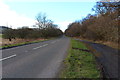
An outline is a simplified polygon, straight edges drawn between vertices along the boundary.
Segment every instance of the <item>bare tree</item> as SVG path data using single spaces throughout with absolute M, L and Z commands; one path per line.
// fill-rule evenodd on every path
M 120 11 L 119 6 L 120 6 L 120 2 L 104 2 L 104 0 L 99 0 L 101 1 L 97 2 L 95 6 L 93 6 L 95 7 L 91 9 L 96 12 L 98 14 L 99 14 L 103 15 L 107 13 L 107 16 L 109 12 L 110 13 L 117 11 Z
M 37 22 L 38 21 L 37 25 L 38 25 L 40 29 L 43 28 L 47 27 L 46 26 L 47 21 L 48 23 L 47 17 L 45 13 L 39 13 L 36 17 Z
M 43 21 L 42 14 L 40 12 L 36 17 L 37 22 L 38 20 L 37 26 L 38 24 L 39 28 L 42 28 Z
M 53 26 L 53 21 L 49 19 L 47 19 L 47 17 L 45 13 L 39 13 L 36 17 L 37 22 L 38 21 L 37 25 L 39 26 L 39 30 L 40 29 L 51 27 Z

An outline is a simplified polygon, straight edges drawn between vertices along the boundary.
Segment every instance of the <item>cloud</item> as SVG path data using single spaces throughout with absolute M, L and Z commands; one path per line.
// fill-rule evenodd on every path
M 24 14 L 19 14 L 16 12 L 10 9 L 8 5 L 4 4 L 1 0 L 0 2 L 0 12 L 1 10 L 0 15 L 0 26 L 8 26 L 8 27 L 12 26 L 12 28 L 15 28 L 25 26 L 30 26 L 34 25 L 36 21 L 23 15 Z
M 57 22 L 54 24 L 57 24 L 63 32 L 64 31 L 65 31 L 70 23 L 74 22 L 72 21 L 65 21 L 61 22 Z
M 12 28 L 16 28 L 24 26 L 31 26 L 35 24 L 36 22 L 36 20 L 29 18 L 21 14 L 19 14 L 16 12 L 10 9 L 10 7 L 2 2 L 1 0 L 0 3 L 0 12 L 1 10 L 0 15 L 0 26 L 8 26 L 8 27 L 12 26 Z M 67 27 L 69 24 L 70 23 L 73 21 L 64 21 L 62 22 L 55 22 L 55 24 L 57 24 L 63 32 L 64 31 L 65 31 L 66 28 L 67 30 Z M 11 1 L 15 1 L 13 0 L 8 0 Z

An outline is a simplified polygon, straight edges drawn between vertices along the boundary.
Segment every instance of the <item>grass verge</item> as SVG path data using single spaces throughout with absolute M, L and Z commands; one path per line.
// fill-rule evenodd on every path
M 45 40 L 36 40 L 38 41 L 33 41 L 20 43 L 8 45 L 2 46 L 0 46 L 1 49 L 5 49 L 15 47 L 25 45 L 29 44 L 36 43 L 44 41 L 47 41 Z
M 72 49 L 72 47 L 83 49 L 87 49 L 87 48 L 82 42 L 75 40 L 71 39 L 71 44 L 70 48 L 68 52 L 69 53 L 65 61 L 64 60 L 65 65 L 64 69 L 61 73 L 60 77 L 63 78 L 100 78 L 100 71 L 98 70 L 95 58 L 90 52 L 81 51 L 76 49 Z
M 2 38 L 2 34 L 0 34 L 0 38 Z
M 96 40 L 96 41 L 84 38 L 80 37 L 74 37 L 74 38 L 83 40 L 88 41 L 95 43 L 96 43 L 108 46 L 115 49 L 120 49 L 119 44 L 120 46 L 120 43 L 117 43 L 112 41 L 108 41 Z

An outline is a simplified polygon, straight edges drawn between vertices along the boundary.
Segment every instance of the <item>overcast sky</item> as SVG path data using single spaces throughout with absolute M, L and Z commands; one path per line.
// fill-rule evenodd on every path
M 88 14 L 91 13 L 91 14 L 95 13 L 91 10 L 95 4 L 95 1 L 97 0 L 84 0 L 84 2 L 79 0 L 78 1 L 76 0 L 70 0 L 66 1 L 62 0 L 58 1 L 60 0 L 48 0 L 50 1 L 44 0 L 0 0 L 0 26 L 12 26 L 12 28 L 16 28 L 24 26 L 30 26 L 34 25 L 36 21 L 35 19 L 36 15 L 40 12 L 46 13 L 47 14 L 47 18 L 52 20 L 56 25 L 57 23 L 60 28 L 60 29 L 64 31 L 67 27 L 68 24 L 77 20 L 79 20 L 83 18 Z

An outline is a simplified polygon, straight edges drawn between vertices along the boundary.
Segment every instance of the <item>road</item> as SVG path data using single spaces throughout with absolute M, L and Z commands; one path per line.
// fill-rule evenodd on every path
M 120 50 L 114 49 L 105 45 L 100 44 L 86 41 L 82 40 L 79 40 L 87 44 L 89 47 L 93 52 L 99 64 L 101 65 L 104 72 L 103 71 L 105 78 L 120 78 L 120 73 L 119 75 L 120 69 L 118 67 L 120 64 L 119 58 L 120 60 L 120 55 L 118 53 Z
M 67 50 L 69 46 L 70 39 L 64 36 L 63 37 L 52 40 L 42 42 L 38 43 L 31 44 L 18 47 L 6 49 L 2 50 L 2 59 L 0 59 L 0 60 L 2 63 L 2 77 L 5 78 L 55 78 L 57 76 L 61 66 L 62 62 L 67 54 Z

